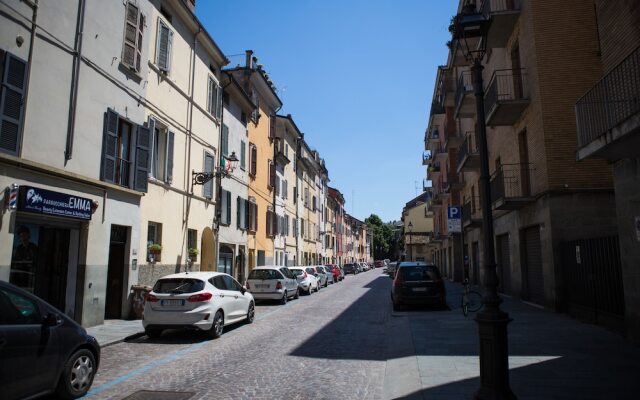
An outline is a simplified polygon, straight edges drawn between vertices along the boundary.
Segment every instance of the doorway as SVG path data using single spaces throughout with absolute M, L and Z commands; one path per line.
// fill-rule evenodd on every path
M 127 235 L 128 230 L 126 226 L 112 225 L 110 239 L 108 265 L 104 319 L 117 319 L 122 318 L 122 314 L 123 298 L 125 290 L 125 270 Z
M 220 272 L 226 273 L 233 276 L 233 250 L 229 246 L 225 245 L 220 246 L 219 254 L 217 271 Z

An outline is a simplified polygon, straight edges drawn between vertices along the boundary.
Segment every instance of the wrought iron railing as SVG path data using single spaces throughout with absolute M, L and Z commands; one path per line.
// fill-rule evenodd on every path
M 491 189 L 491 197 L 492 203 L 500 199 L 519 198 L 527 197 L 531 196 L 531 173 L 533 169 L 531 164 L 520 163 L 518 164 L 505 164 L 500 166 L 493 174 L 490 181 Z
M 476 220 L 481 218 L 481 211 L 479 197 L 475 196 L 468 200 L 463 204 L 462 211 L 462 218 L 463 222 L 471 222 L 472 220 Z
M 472 154 L 476 154 L 478 152 L 477 148 L 476 131 L 470 131 L 465 134 L 465 139 L 462 145 L 458 150 L 457 165 L 461 165 L 464 161 L 466 157 Z
M 444 114 L 445 112 L 445 110 L 443 104 L 440 102 L 435 100 L 432 102 L 430 114 L 432 115 L 437 114 Z
M 640 46 L 630 54 L 630 55 L 607 74 L 575 104 L 578 140 L 578 146 L 583 147 L 632 116 L 640 112 Z
M 486 90 L 485 99 L 485 104 L 488 115 L 498 102 L 503 101 L 511 101 L 529 99 L 529 90 L 526 69 L 520 69 L 509 69 L 495 70 L 490 80 Z
M 467 70 L 468 71 L 462 71 L 458 79 L 456 87 L 455 103 L 456 109 L 460 106 L 461 102 L 464 95 L 473 92 L 473 88 L 472 75 L 471 71 Z
M 487 18 L 489 18 L 492 12 L 499 12 L 521 10 L 521 0 L 483 0 L 479 11 Z

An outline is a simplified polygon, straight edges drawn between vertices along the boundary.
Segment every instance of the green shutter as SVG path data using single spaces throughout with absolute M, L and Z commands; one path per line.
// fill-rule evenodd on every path
M 119 117 L 117 113 L 110 109 L 108 109 L 104 118 L 104 127 L 101 175 L 101 180 L 112 183 L 115 183 L 116 177 L 116 167 L 117 147 L 118 133 Z
M 245 169 L 246 163 L 246 143 L 243 141 L 241 141 L 240 158 L 240 165 L 243 170 Z
M 229 225 L 230 225 L 231 221 L 232 203 L 231 205 L 231 193 L 230 191 L 226 191 L 226 201 L 227 215 L 226 224 Z
M 228 148 L 229 134 L 229 130 L 227 125 L 223 124 L 222 127 L 221 147 L 221 151 L 223 156 L 228 156 L 229 153 Z
M 132 161 L 135 169 L 134 174 L 134 189 L 141 192 L 147 192 L 147 188 L 149 171 L 150 147 L 151 139 L 151 133 L 149 127 L 139 126 L 137 128 L 136 140 L 135 159 Z

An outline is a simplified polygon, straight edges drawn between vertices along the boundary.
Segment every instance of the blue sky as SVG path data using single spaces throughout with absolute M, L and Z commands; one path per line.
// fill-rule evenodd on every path
M 446 63 L 449 18 L 455 13 L 457 1 L 425 0 L 248 0 L 219 1 L 197 0 L 196 14 L 231 62 L 230 67 L 244 63 L 244 50 L 252 49 L 277 87 L 284 104 L 280 114 L 291 114 L 311 147 L 317 149 L 326 161 L 332 185 L 345 195 L 347 211 L 361 220 L 375 212 L 385 221 L 399 219 L 405 203 L 421 192 L 425 169 L 421 164 L 421 156 L 437 65 Z

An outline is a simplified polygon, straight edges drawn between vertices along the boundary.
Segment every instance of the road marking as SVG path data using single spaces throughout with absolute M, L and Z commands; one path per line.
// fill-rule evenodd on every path
M 207 340 L 199 343 L 193 344 L 188 347 L 170 354 L 142 367 L 133 370 L 123 375 L 105 383 L 91 390 L 86 394 L 85 398 L 89 398 L 103 392 L 132 378 L 142 373 L 171 361 L 175 360 L 184 355 L 198 349 L 212 342 Z M 266 313 L 256 316 L 255 320 L 259 321 L 288 307 L 295 307 L 298 302 L 294 303 L 288 303 Z M 247 326 L 247 325 L 236 328 L 222 337 L 224 338 L 231 336 L 236 332 Z

